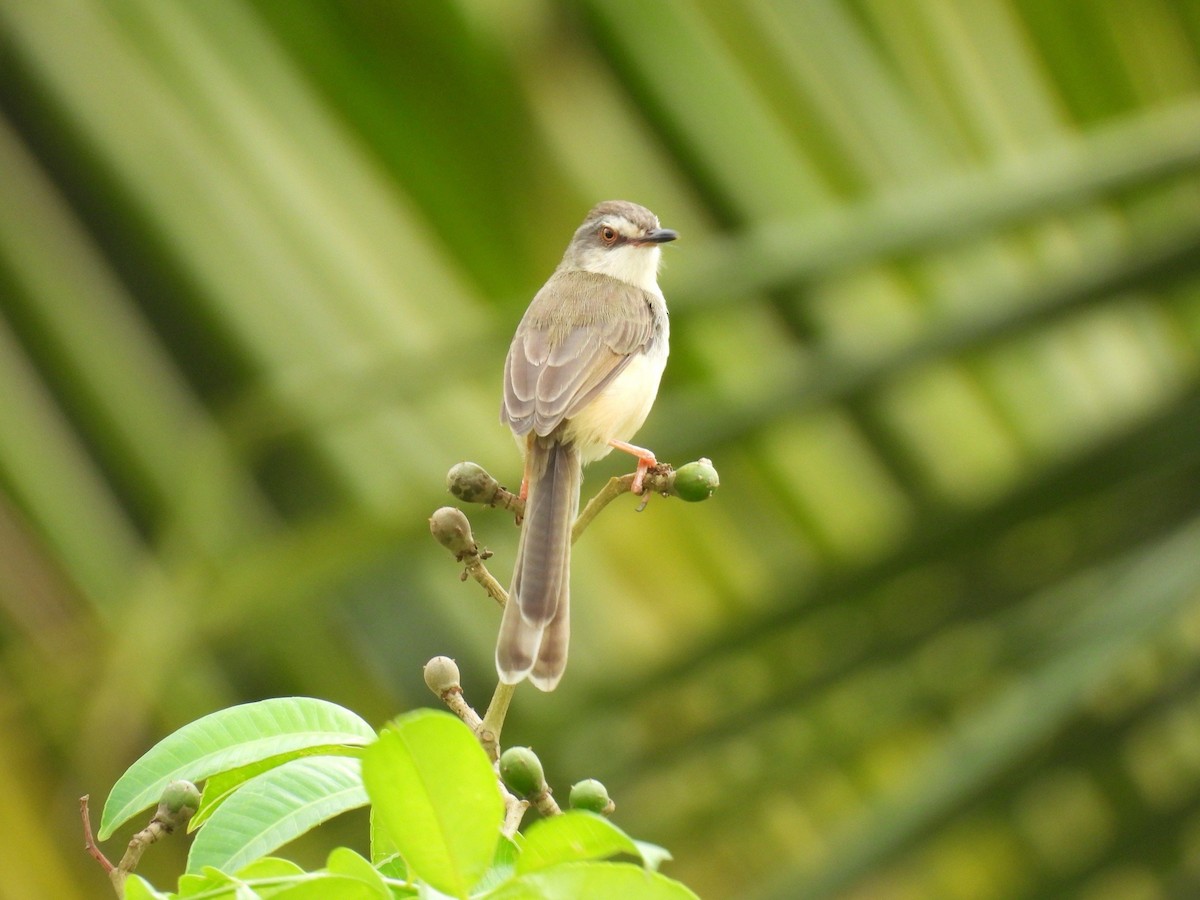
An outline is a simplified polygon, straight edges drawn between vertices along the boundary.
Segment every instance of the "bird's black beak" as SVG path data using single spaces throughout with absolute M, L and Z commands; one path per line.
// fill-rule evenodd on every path
M 664 243 L 673 241 L 677 239 L 678 235 L 676 231 L 664 228 L 657 228 L 649 231 L 642 237 L 635 242 L 638 243 Z

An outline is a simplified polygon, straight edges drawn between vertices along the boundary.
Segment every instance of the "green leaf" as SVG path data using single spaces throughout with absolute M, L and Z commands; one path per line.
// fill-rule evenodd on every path
M 487 900 L 606 900 L 619 897 L 634 900 L 697 900 L 696 895 L 682 884 L 658 873 L 631 864 L 589 861 L 564 863 L 526 874 L 507 882 L 500 888 L 486 896 Z
M 661 859 L 657 854 L 647 859 L 637 843 L 609 820 L 597 814 L 580 810 L 576 810 L 535 822 L 525 833 L 525 839 L 516 867 L 517 872 L 522 874 L 539 870 L 564 862 L 603 859 L 622 853 L 642 858 L 648 868 L 656 868 Z
M 210 714 L 183 727 L 158 743 L 128 769 L 113 788 L 105 805 L 97 838 L 102 840 L 139 812 L 157 803 L 162 790 L 173 780 L 184 779 L 196 782 L 218 773 L 300 749 L 333 744 L 362 746 L 374 739 L 374 731 L 359 716 L 335 704 L 313 698 L 278 698 L 236 706 Z
M 516 843 L 511 839 L 502 835 L 497 845 L 496 851 L 492 864 L 484 875 L 474 887 L 474 893 L 483 893 L 499 885 L 513 876 L 516 870 L 516 864 L 521 852 Z
M 209 819 L 215 810 L 242 785 L 257 775 L 295 759 L 316 756 L 342 756 L 361 757 L 361 747 L 338 744 L 309 747 L 272 757 L 210 776 L 205 783 L 199 808 L 188 822 L 188 832 L 194 832 Z
M 244 881 L 251 881 L 272 878 L 272 879 L 306 875 L 305 870 L 293 861 L 277 857 L 264 857 L 254 861 L 237 872 L 237 878 Z
M 203 872 L 183 875 L 179 881 L 179 898 L 195 897 L 207 900 L 219 900 L 219 898 L 233 898 L 233 900 L 257 900 L 262 896 L 240 879 L 212 867 L 206 867 Z
M 380 860 L 374 864 L 376 868 L 384 878 L 407 881 L 409 877 L 408 868 L 406 863 L 398 852 Z
M 159 892 L 140 876 L 132 875 L 125 881 L 124 894 L 125 900 L 170 900 L 176 896 L 172 894 Z
M 672 860 L 673 856 L 667 849 L 655 844 L 634 839 L 634 843 L 638 849 L 638 853 L 645 867 L 652 870 L 658 870 L 664 862 Z
M 189 854 L 188 871 L 195 872 L 208 865 L 229 871 L 236 871 L 336 815 L 366 804 L 367 798 L 361 782 L 360 763 L 357 759 L 337 756 L 297 759 L 256 776 L 226 801 L 198 834 Z
M 314 873 L 305 880 L 270 894 L 271 900 L 377 900 L 391 897 L 386 891 L 381 895 L 373 887 L 354 877 L 329 873 Z
M 363 780 L 380 822 L 409 865 L 412 874 L 441 891 L 462 898 L 492 864 L 504 809 L 493 768 L 471 730 L 451 714 L 430 710 L 419 710 L 396 719 L 363 754 Z
M 349 848 L 343 847 L 337 847 L 330 853 L 327 863 L 327 871 L 331 873 L 356 878 L 374 889 L 377 896 L 386 899 L 389 895 L 388 889 L 382 875 L 372 865 L 369 861 Z
M 179 897 L 195 896 L 208 891 L 218 890 L 226 887 L 233 888 L 237 886 L 233 876 L 215 869 L 210 868 L 200 873 L 184 874 L 179 878 Z
M 372 806 L 370 814 L 369 830 L 370 836 L 370 850 L 372 863 L 378 866 L 385 861 L 390 861 L 398 858 L 399 852 L 390 835 L 381 823 L 376 808 Z

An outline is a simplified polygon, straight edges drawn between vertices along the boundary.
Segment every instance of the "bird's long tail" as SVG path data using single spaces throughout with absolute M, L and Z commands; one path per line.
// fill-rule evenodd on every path
M 500 680 L 513 685 L 527 677 L 538 688 L 544 691 L 554 690 L 566 666 L 569 636 L 569 575 L 572 526 L 578 511 L 582 471 L 579 456 L 573 445 L 532 438 L 526 457 L 527 494 L 525 512 L 508 603 L 504 611 L 496 649 L 496 663 Z

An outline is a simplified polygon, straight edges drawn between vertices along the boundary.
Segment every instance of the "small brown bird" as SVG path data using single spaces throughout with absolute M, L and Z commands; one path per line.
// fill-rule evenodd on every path
M 606 201 L 593 208 L 575 233 L 557 269 L 533 299 L 517 329 L 505 363 L 501 420 L 509 425 L 522 448 L 525 462 L 522 490 L 526 505 L 508 604 L 504 611 L 495 655 L 500 680 L 511 685 L 527 678 L 542 691 L 554 690 L 566 667 L 569 633 L 569 570 L 572 526 L 578 512 L 583 465 L 603 457 L 616 447 L 639 458 L 633 490 L 640 494 L 644 473 L 656 463 L 652 452 L 626 443 L 643 424 L 654 402 L 668 355 L 669 326 L 666 304 L 656 281 L 662 244 L 677 239 L 648 209 L 627 201 Z

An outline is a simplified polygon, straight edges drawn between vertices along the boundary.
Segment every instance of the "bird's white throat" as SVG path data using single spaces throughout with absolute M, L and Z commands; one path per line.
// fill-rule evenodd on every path
M 609 276 L 648 291 L 657 291 L 657 277 L 661 256 L 661 248 L 657 245 L 627 243 L 616 247 L 606 249 L 597 248 L 590 251 L 578 262 L 584 270 Z

